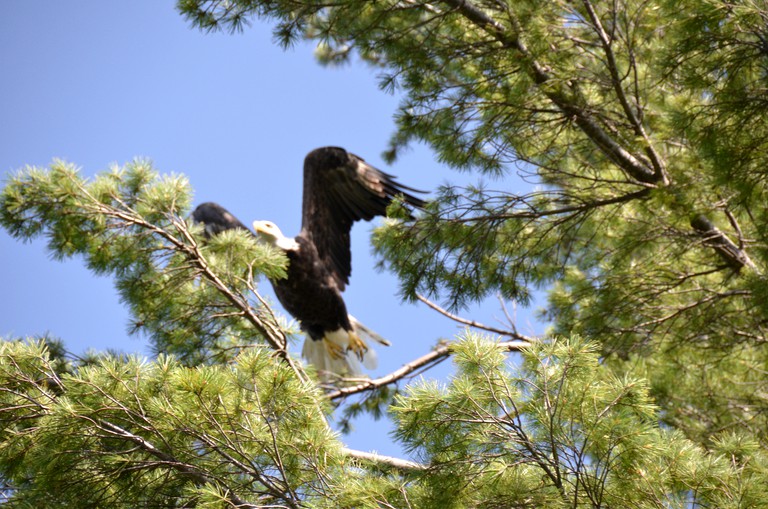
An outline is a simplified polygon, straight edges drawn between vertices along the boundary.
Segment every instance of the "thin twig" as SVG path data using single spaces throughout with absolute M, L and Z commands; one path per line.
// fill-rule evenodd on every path
M 736 232 L 739 240 L 738 248 L 743 250 L 745 247 L 745 241 L 743 233 L 737 220 L 733 213 L 726 207 L 724 208 L 724 212 L 729 221 L 729 222 Z
M 497 296 L 503 313 L 513 333 L 518 334 L 518 331 L 515 322 L 515 318 L 512 317 L 507 309 L 506 305 L 503 298 L 500 292 Z M 516 306 L 515 308 L 515 316 L 516 314 Z
M 460 223 L 474 222 L 491 220 L 496 221 L 508 219 L 540 219 L 551 216 L 562 216 L 566 215 L 575 216 L 578 214 L 591 211 L 605 206 L 624 203 L 638 199 L 644 198 L 649 195 L 649 188 L 644 188 L 637 191 L 600 200 L 586 201 L 580 204 L 564 206 L 552 209 L 535 209 L 530 205 L 528 205 L 531 210 L 516 210 L 504 213 L 487 214 L 483 216 L 460 217 L 453 217 L 449 219 L 451 222 Z M 520 197 L 525 200 L 528 196 Z
M 466 319 L 453 314 L 438 305 L 420 294 L 416 294 L 417 298 L 431 308 L 443 315 L 457 322 L 470 327 L 513 338 L 521 341 L 532 342 L 537 340 L 534 338 L 523 335 L 513 330 L 513 331 L 495 328 L 475 321 Z

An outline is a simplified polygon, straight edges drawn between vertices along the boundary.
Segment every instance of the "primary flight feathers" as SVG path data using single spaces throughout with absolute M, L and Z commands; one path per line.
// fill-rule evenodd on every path
M 275 224 L 268 221 L 254 221 L 254 229 L 261 238 L 284 251 L 290 260 L 286 278 L 271 281 L 277 296 L 283 306 L 298 322 L 311 341 L 322 341 L 323 348 L 305 343 L 304 354 L 319 370 L 342 376 L 357 376 L 361 374 L 360 363 L 372 370 L 376 355 L 367 345 L 364 337 L 388 344 L 348 315 L 341 293 L 349 282 L 351 271 L 350 234 L 353 222 L 385 215 L 387 206 L 399 195 L 406 205 L 419 209 L 425 202 L 412 194 L 421 192 L 396 182 L 394 177 L 371 166 L 361 158 L 338 147 L 324 147 L 312 151 L 305 157 L 301 232 L 294 238 L 286 237 Z M 211 202 L 199 205 L 192 215 L 193 220 L 204 225 L 208 236 L 235 228 L 251 231 L 220 205 Z

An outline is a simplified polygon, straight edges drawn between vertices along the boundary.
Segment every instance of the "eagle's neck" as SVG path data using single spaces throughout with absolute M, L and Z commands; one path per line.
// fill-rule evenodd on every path
M 285 251 L 299 251 L 299 244 L 293 237 L 280 236 L 275 239 L 275 246 Z

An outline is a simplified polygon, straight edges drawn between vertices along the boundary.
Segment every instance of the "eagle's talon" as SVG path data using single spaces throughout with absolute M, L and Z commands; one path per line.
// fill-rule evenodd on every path
M 345 356 L 344 348 L 336 343 L 332 341 L 328 340 L 323 341 L 325 347 L 332 359 L 341 359 Z
M 368 351 L 368 347 L 366 343 L 354 332 L 349 332 L 349 345 L 347 350 L 354 352 L 358 359 L 362 361 L 366 352 Z

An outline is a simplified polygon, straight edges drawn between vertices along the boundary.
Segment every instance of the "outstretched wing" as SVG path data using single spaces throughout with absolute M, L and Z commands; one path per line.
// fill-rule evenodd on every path
M 216 203 L 212 202 L 207 202 L 199 205 L 193 212 L 192 217 L 193 221 L 204 225 L 206 236 L 209 237 L 216 235 L 224 231 L 232 229 L 241 229 L 250 232 L 250 230 L 233 215 L 223 207 Z
M 393 176 L 379 170 L 368 164 L 361 158 L 338 147 L 324 147 L 312 151 L 305 157 L 302 222 L 302 235 L 309 237 L 316 247 L 321 261 L 333 276 L 341 291 L 348 283 L 351 272 L 350 231 L 353 223 L 358 220 L 369 220 L 376 216 L 385 215 L 387 207 L 397 195 L 401 195 L 404 202 L 415 208 L 422 208 L 425 201 L 410 194 L 423 192 L 398 183 Z

